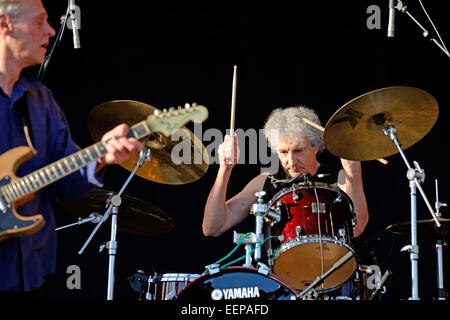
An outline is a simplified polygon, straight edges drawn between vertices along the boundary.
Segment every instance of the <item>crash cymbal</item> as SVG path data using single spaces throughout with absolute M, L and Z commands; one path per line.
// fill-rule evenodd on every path
M 136 175 L 149 180 L 163 184 L 176 185 L 184 184 L 192 182 L 200 178 L 207 172 L 209 164 L 209 159 L 205 148 L 199 139 L 189 130 L 185 127 L 182 127 L 170 137 L 165 136 L 156 132 L 148 138 L 140 140 L 151 150 L 151 158 L 150 162 L 146 162 L 136 171 Z M 99 141 L 105 133 L 121 123 L 125 123 L 132 126 L 139 122 L 144 120 L 157 109 L 152 106 L 140 102 L 129 100 L 117 100 L 96 106 L 90 113 L 88 119 L 88 128 L 94 141 Z M 139 159 L 138 153 L 127 161 L 120 163 L 121 166 L 131 172 L 135 169 L 136 164 Z
M 328 151 L 340 158 L 360 161 L 373 160 L 389 156 L 399 152 L 392 140 L 383 133 L 383 127 L 394 126 L 403 150 L 405 150 L 423 138 L 432 128 L 437 120 L 439 111 L 436 99 L 424 90 L 411 87 L 398 86 L 380 89 L 361 95 L 342 106 L 327 122 L 324 133 L 324 144 Z
M 438 218 L 438 220 L 441 224 L 441 227 L 437 227 L 434 219 L 424 220 L 417 220 L 417 233 L 424 236 L 435 239 L 443 239 L 448 237 L 450 229 L 450 219 Z M 388 226 L 386 229 L 398 234 L 410 235 L 411 231 L 411 222 L 404 222 Z
M 168 233 L 174 228 L 174 222 L 170 216 L 161 209 L 151 204 L 137 198 L 127 195 L 121 194 L 121 203 L 118 209 L 118 218 L 117 226 L 119 231 L 135 234 L 144 235 L 156 235 Z M 59 201 L 58 204 L 64 211 L 75 217 L 79 217 L 84 218 L 89 216 L 93 212 L 103 215 L 106 211 L 108 198 L 116 194 L 111 191 L 95 189 L 79 198 L 71 200 Z

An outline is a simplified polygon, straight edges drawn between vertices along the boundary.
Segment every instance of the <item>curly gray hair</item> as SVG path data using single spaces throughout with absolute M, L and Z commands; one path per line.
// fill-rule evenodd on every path
M 319 153 L 324 150 L 323 133 L 319 130 L 304 122 L 302 118 L 307 119 L 319 125 L 321 125 L 319 118 L 315 111 L 305 106 L 294 106 L 296 107 L 278 108 L 272 111 L 265 123 L 264 128 L 266 138 L 268 139 L 269 147 L 273 149 L 277 149 L 278 137 L 289 136 L 295 139 L 302 139 L 306 136 L 312 148 L 313 147 L 319 146 Z
M 0 14 L 6 14 L 12 18 L 17 18 L 17 17 L 20 13 L 21 8 L 23 1 L 21 0 L 0 0 Z

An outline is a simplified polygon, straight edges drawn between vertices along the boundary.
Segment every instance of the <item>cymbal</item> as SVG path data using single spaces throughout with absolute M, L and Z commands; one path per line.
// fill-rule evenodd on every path
M 431 238 L 438 239 L 443 239 L 448 237 L 450 228 L 450 219 L 438 218 L 438 220 L 441 224 L 441 227 L 437 227 L 434 219 L 424 220 L 417 220 L 417 233 L 424 236 Z M 388 226 L 386 229 L 398 234 L 404 234 L 409 235 L 411 232 L 411 222 L 404 222 Z
M 140 140 L 150 149 L 151 155 L 150 162 L 144 162 L 142 166 L 136 171 L 136 175 L 146 179 L 159 183 L 173 185 L 178 185 L 192 182 L 200 178 L 207 172 L 209 165 L 209 159 L 205 148 L 199 139 L 189 130 L 185 127 L 181 127 L 170 138 L 156 132 L 152 133 L 148 138 Z M 88 122 L 88 128 L 92 138 L 96 141 L 100 141 L 102 137 L 105 133 L 121 123 L 125 123 L 131 127 L 137 123 L 144 120 L 158 109 L 145 103 L 129 100 L 117 100 L 98 105 L 89 113 Z M 126 161 L 119 164 L 130 172 L 134 170 L 139 159 L 139 154 L 136 154 Z
M 121 194 L 121 203 L 118 208 L 117 223 L 117 227 L 119 231 L 135 234 L 144 235 L 156 235 L 168 233 L 174 228 L 174 222 L 170 216 L 161 209 L 151 204 L 137 198 L 127 195 Z M 93 212 L 103 215 L 108 207 L 107 202 L 108 198 L 116 194 L 111 191 L 96 189 L 95 189 L 82 196 L 76 199 L 67 200 L 57 202 L 61 209 L 75 217 L 87 218 Z
M 364 94 L 350 101 L 343 106 L 330 118 L 325 127 L 324 136 L 324 144 L 328 151 L 340 158 L 361 161 L 373 160 L 389 156 L 399 152 L 392 140 L 383 133 L 383 127 L 395 126 L 397 137 L 404 151 L 423 138 L 432 128 L 437 120 L 439 111 L 436 99 L 424 90 L 416 88 L 403 86 L 397 86 L 380 89 Z

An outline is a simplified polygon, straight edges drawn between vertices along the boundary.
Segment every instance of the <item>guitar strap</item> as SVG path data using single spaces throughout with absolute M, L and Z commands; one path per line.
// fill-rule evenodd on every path
M 33 135 L 30 115 L 29 114 L 28 106 L 28 102 L 27 100 L 32 90 L 27 90 L 16 102 L 15 104 L 22 118 L 23 122 L 23 127 L 28 146 L 32 149 L 33 153 L 36 154 L 36 151 L 33 145 Z

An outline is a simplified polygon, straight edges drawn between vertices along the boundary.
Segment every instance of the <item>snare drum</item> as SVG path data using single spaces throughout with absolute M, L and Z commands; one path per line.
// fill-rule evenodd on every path
M 168 273 L 166 274 L 158 274 L 148 279 L 148 285 L 146 297 L 146 300 L 172 300 L 176 297 L 177 293 L 185 287 L 189 283 L 193 281 L 201 275 L 195 274 L 173 273 Z
M 269 209 L 278 211 L 281 215 L 281 221 L 273 226 L 271 230 L 272 235 L 282 236 L 280 241 L 272 241 L 272 248 L 275 248 L 269 260 L 275 274 L 299 290 L 307 288 L 315 279 L 328 271 L 336 262 L 350 251 L 355 253 L 351 246 L 353 239 L 353 223 L 355 219 L 352 200 L 342 191 L 334 188 L 327 184 L 317 182 L 313 185 L 294 185 L 290 188 L 286 188 L 277 193 L 268 204 Z M 357 265 L 356 258 L 353 257 L 340 268 L 328 276 L 317 290 L 322 292 L 335 289 L 347 281 L 355 272 Z
M 296 299 L 297 293 L 294 288 L 275 275 L 268 272 L 262 273 L 257 269 L 252 267 L 227 267 L 214 274 L 207 273 L 189 284 L 180 291 L 176 300 L 206 301 L 219 300 L 236 300 L 241 299 L 264 300 L 292 300 Z

